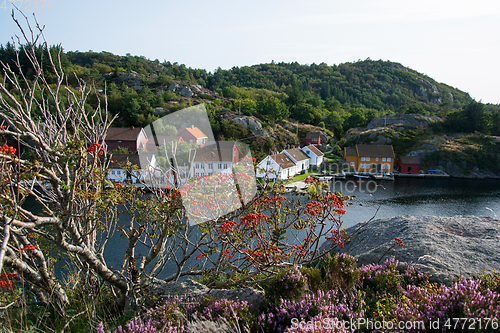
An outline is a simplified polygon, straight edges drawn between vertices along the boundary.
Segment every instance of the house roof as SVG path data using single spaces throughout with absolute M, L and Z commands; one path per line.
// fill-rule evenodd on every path
M 198 149 L 192 149 L 190 152 L 189 161 L 199 161 L 208 162 L 212 161 L 217 162 L 221 161 L 228 162 L 233 162 L 233 149 L 222 149 L 218 150 L 216 145 L 211 145 L 211 146 Z
M 290 148 L 292 149 L 287 149 L 285 150 L 291 157 L 297 161 L 309 160 L 308 159 L 310 158 L 299 148 Z
M 127 128 L 121 127 L 110 127 L 107 131 L 106 139 L 104 140 L 111 140 L 132 141 L 136 141 L 139 135 L 142 130 L 142 128 L 131 127 Z
M 187 127 L 185 130 L 189 132 L 191 134 L 196 138 L 198 139 L 205 138 L 209 138 L 198 128 L 193 126 L 191 127 Z M 182 132 L 178 134 L 179 137 Z
M 357 156 L 366 157 L 372 156 L 373 157 L 393 157 L 395 156 L 392 145 L 373 145 L 359 144 L 361 145 L 356 145 L 357 155 L 356 153 Z
M 219 148 L 220 149 L 225 149 L 232 150 L 236 143 L 235 141 L 221 141 L 215 142 L 211 141 L 211 142 L 204 144 L 206 145 L 202 148 L 205 149 L 217 149 L 217 144 Z
M 420 164 L 420 160 L 419 160 L 418 156 L 402 156 L 400 159 L 401 164 Z
M 346 150 L 345 151 L 347 156 L 358 156 L 357 152 L 356 147 L 346 147 Z
M 283 153 L 279 153 L 279 154 L 270 155 L 270 156 L 282 169 L 286 169 L 295 166 L 295 164 L 287 155 Z
M 307 146 L 306 146 L 309 150 L 317 156 L 320 157 L 325 155 L 318 149 L 313 145 L 309 145 Z
M 307 133 L 306 136 L 307 139 L 317 139 L 321 136 L 321 132 L 317 131 L 311 131 Z

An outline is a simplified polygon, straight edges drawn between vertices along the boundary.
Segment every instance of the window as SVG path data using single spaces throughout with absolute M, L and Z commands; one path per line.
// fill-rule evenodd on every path
M 386 162 L 386 158 L 382 158 L 382 162 Z
M 210 162 L 206 165 L 208 165 L 208 169 L 212 169 L 213 165 L 213 164 L 214 163 Z
M 220 171 L 222 168 L 222 163 L 219 163 L 218 167 Z
M 366 169 L 370 169 L 370 164 L 366 164 Z
M 224 169 L 227 169 L 228 168 L 228 164 L 226 163 L 224 163 Z
M 267 165 L 271 165 L 271 160 L 267 160 Z
M 365 168 L 365 164 L 361 164 L 360 168 L 363 169 Z
M 391 158 L 387 158 L 387 162 L 391 162 Z
M 379 158 L 377 156 L 376 161 L 379 161 Z
M 350 166 L 354 167 L 355 166 L 355 162 L 350 162 Z
M 362 156 L 361 161 L 365 161 L 365 157 L 363 157 Z
M 366 161 L 370 161 L 370 157 L 366 157 Z
M 383 164 L 382 165 L 382 169 L 385 169 L 385 166 L 387 165 Z
M 115 170 L 112 170 L 111 173 L 111 175 L 115 175 Z

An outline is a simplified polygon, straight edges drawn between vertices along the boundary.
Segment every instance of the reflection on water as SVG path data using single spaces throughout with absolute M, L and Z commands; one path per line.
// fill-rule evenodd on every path
M 500 181 L 485 180 L 437 179 L 396 178 L 396 181 L 376 181 L 380 186 L 373 192 L 375 181 L 371 180 L 339 181 L 332 185 L 332 190 L 341 191 L 343 195 L 356 196 L 344 219 L 345 226 L 348 227 L 371 218 L 376 213 L 376 208 L 380 206 L 377 218 L 391 217 L 404 215 L 425 216 L 429 215 L 442 216 L 470 215 L 475 216 L 500 216 Z M 352 182 L 357 186 L 353 191 Z

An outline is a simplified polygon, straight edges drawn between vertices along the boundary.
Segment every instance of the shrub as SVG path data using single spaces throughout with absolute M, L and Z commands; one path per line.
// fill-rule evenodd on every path
M 365 312 L 363 308 L 363 299 L 362 294 L 343 295 L 337 291 L 333 290 L 325 292 L 320 290 L 313 294 L 306 294 L 302 300 L 288 300 L 280 299 L 276 306 L 271 306 L 257 318 L 257 322 L 258 328 L 264 332 L 291 332 L 298 323 L 303 322 L 314 321 L 318 322 L 326 318 L 341 320 L 355 320 L 364 316 Z M 307 330 L 302 330 L 302 332 L 307 332 Z
M 216 332 L 228 332 L 236 330 L 241 332 L 246 327 L 247 329 L 253 325 L 255 320 L 254 316 L 250 314 L 247 302 L 236 301 L 224 299 L 219 299 L 210 296 L 201 298 L 190 297 L 185 295 L 181 296 L 168 296 L 164 304 L 155 308 L 150 309 L 143 315 L 137 316 L 130 320 L 124 328 L 120 326 L 112 333 L 145 333 L 168 332 L 185 332 L 187 327 L 191 329 L 202 328 L 209 330 L 211 328 L 220 329 Z M 103 333 L 105 332 L 103 323 L 100 323 L 97 328 L 97 333 Z
M 307 279 L 301 272 L 297 266 L 293 266 L 293 267 L 278 273 L 276 277 L 264 283 L 263 287 L 265 292 L 266 299 L 271 303 L 279 301 L 280 299 L 289 300 L 295 300 L 300 298 L 304 293 L 306 289 Z
M 309 288 L 314 291 L 321 290 L 327 291 L 332 289 L 336 290 L 338 289 L 345 293 L 346 292 L 353 291 L 360 281 L 361 274 L 356 265 L 357 259 L 347 254 L 337 254 L 333 257 L 329 254 L 328 254 L 320 260 L 314 262 L 306 268 L 302 270 L 307 277 Z
M 435 321 L 439 319 L 440 327 L 452 330 L 455 326 L 455 322 L 453 318 L 466 318 L 471 319 L 466 322 L 467 326 L 473 324 L 472 319 L 479 319 L 484 320 L 481 329 L 478 322 L 474 321 L 475 329 L 481 332 L 490 332 L 498 330 L 498 320 L 500 313 L 500 294 L 489 289 L 482 291 L 481 286 L 481 280 L 463 279 L 452 285 L 452 287 L 441 286 L 436 289 L 413 286 L 408 286 L 403 292 L 405 297 L 395 305 L 394 314 L 395 319 L 399 321 L 418 321 L 423 322 L 426 326 L 430 320 Z M 485 327 L 486 319 L 492 319 L 489 323 L 489 327 Z M 457 327 L 462 328 L 463 320 L 457 323 Z

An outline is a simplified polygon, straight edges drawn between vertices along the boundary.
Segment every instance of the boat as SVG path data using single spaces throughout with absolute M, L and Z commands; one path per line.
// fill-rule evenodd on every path
M 448 178 L 451 176 L 445 172 L 441 170 L 428 170 L 428 173 L 425 174 L 425 177 L 430 178 Z
M 370 177 L 366 175 L 364 175 L 354 174 L 354 177 L 361 179 L 369 179 Z
M 333 179 L 338 180 L 345 180 L 346 178 L 346 176 L 344 172 L 343 173 L 339 173 L 333 174 Z
M 387 180 L 394 181 L 394 175 L 392 174 L 372 174 L 372 178 L 376 180 Z

